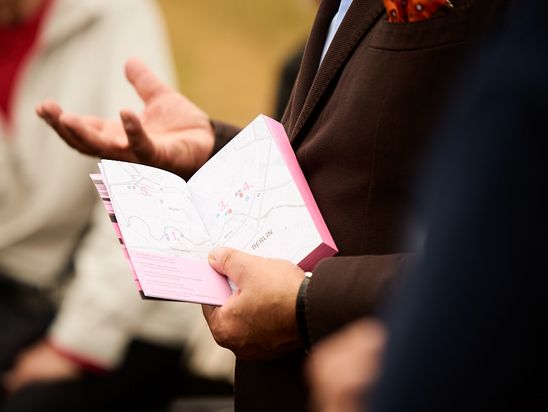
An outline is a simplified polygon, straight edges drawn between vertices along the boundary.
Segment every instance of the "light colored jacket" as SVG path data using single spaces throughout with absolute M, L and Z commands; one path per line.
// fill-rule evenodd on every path
M 0 271 L 28 284 L 48 290 L 60 289 L 61 276 L 72 260 L 74 271 L 71 282 L 65 290 L 58 314 L 49 332 L 51 339 L 59 346 L 108 368 L 119 365 L 130 339 L 139 338 L 169 346 L 177 346 L 186 343 L 194 354 L 194 368 L 208 375 L 232 376 L 232 355 L 215 345 L 208 331 L 199 305 L 141 300 L 136 289 L 108 218 L 87 174 L 97 170 L 97 159 L 86 157 L 71 149 L 34 114 L 34 106 L 45 98 L 55 99 L 69 112 L 92 114 L 104 118 L 117 118 L 120 107 L 138 110 L 142 104 L 123 76 L 123 66 L 128 57 L 135 56 L 143 60 L 166 82 L 173 83 L 169 54 L 158 11 L 149 0 L 56 0 L 47 15 L 39 41 L 16 83 L 13 130 L 0 127 Z

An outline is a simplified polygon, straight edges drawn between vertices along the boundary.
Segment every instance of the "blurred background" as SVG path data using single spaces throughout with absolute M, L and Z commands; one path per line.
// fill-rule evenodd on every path
M 176 65 L 180 90 L 208 113 L 212 117 L 243 126 L 260 113 L 272 115 L 274 111 L 278 78 L 284 61 L 297 50 L 306 38 L 315 14 L 315 2 L 311 0 L 200 0 L 158 0 L 164 13 Z
M 216 410 L 231 406 L 234 356 L 214 343 L 198 305 L 140 300 L 104 209 L 88 177 L 96 168 L 96 159 L 79 154 L 64 143 L 34 112 L 35 104 L 50 97 L 69 112 L 86 113 L 105 119 L 116 119 L 121 107 L 139 110 L 142 103 L 122 75 L 124 62 L 132 55 L 141 59 L 161 78 L 169 79 L 171 70 L 155 9 L 148 0 L 0 0 L 0 328 L 11 332 L 0 336 L 0 411 L 159 410 L 179 398 L 172 410 L 201 410 L 204 402 Z M 201 0 L 149 0 L 158 4 L 163 14 L 178 81 L 178 89 L 212 117 L 243 127 L 260 113 L 279 118 L 278 91 L 290 91 L 297 70 L 301 51 L 318 5 L 316 0 Z M 46 174 L 51 178 L 47 188 L 36 184 Z

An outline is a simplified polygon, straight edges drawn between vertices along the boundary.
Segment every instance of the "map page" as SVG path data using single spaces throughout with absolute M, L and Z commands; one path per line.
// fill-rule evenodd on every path
M 324 243 L 321 232 L 316 226 L 310 209 L 297 183 L 303 182 L 309 190 L 303 176 L 301 182 L 296 180 L 289 163 L 293 164 L 302 175 L 296 159 L 285 132 L 279 123 L 261 114 L 246 127 L 202 167 L 187 183 L 194 204 L 204 223 L 213 246 L 228 246 L 256 255 L 283 259 L 299 264 Z M 337 253 L 331 238 L 332 247 L 331 254 Z M 311 195 L 309 201 L 315 203 Z
M 220 305 L 231 295 L 231 290 L 225 277 L 214 271 L 207 262 L 207 255 L 212 246 L 202 221 L 193 204 L 185 182 L 179 177 L 164 170 L 126 162 L 103 160 L 100 165 L 101 172 L 108 191 L 109 197 L 124 244 L 144 295 L 148 297 Z

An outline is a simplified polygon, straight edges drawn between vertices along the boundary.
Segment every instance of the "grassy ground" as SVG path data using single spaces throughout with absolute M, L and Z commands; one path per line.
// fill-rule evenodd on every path
M 158 0 L 164 11 L 178 72 L 180 90 L 208 112 L 211 116 L 243 125 L 251 120 L 259 113 L 271 114 L 273 110 L 277 78 L 282 60 L 304 40 L 312 22 L 314 11 L 313 3 L 302 0 Z

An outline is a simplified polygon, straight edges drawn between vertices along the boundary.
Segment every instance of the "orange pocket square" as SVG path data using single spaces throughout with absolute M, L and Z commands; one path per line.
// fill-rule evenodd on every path
M 428 19 L 432 16 L 439 10 L 443 8 L 452 8 L 453 6 L 450 0 L 384 0 L 384 4 L 387 12 L 389 22 L 397 23 L 414 22 Z

